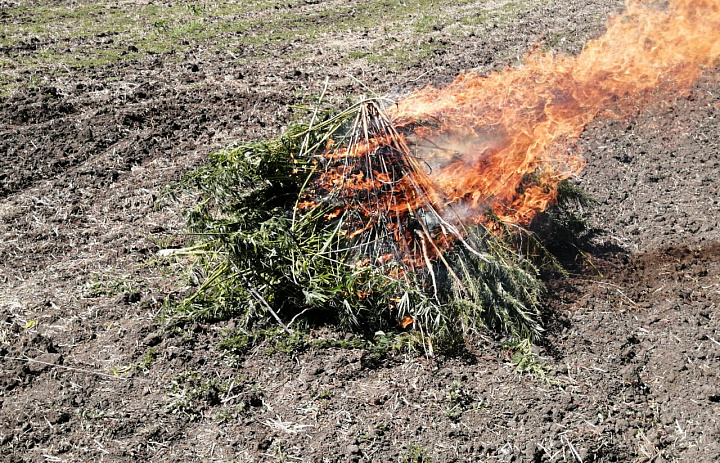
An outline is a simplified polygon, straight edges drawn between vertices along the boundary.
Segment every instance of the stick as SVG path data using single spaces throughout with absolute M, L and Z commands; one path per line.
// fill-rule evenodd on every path
M 425 242 L 425 238 L 422 233 L 418 230 L 417 234 L 420 238 L 421 248 L 425 262 L 428 268 L 429 273 L 432 281 L 434 294 L 435 299 L 439 302 L 438 292 L 436 280 L 433 268 L 427 252 L 427 247 Z
M 570 440 L 565 436 L 562 436 L 565 441 L 565 442 L 569 447 L 571 451 L 571 452 L 578 462 L 579 463 L 583 463 L 583 461 Z
M 88 374 L 92 374 L 108 378 L 126 381 L 128 378 L 107 374 L 95 371 L 89 370 L 57 364 L 42 361 L 34 359 L 26 358 L 20 358 L 8 356 L 2 356 L 3 360 L 4 359 L 29 362 L 47 365 L 49 366 L 56 367 L 68 370 L 80 372 Z
M 294 332 L 284 324 L 280 318 L 277 314 L 262 296 L 253 289 L 249 289 L 249 292 L 269 311 L 284 330 L 288 334 L 292 335 Z
M 292 325 L 298 317 L 299 317 L 305 313 L 313 309 L 312 307 L 308 307 L 306 308 L 294 316 L 288 324 L 288 327 Z
M 456 281 L 459 286 L 460 290 L 466 294 L 469 294 L 465 286 L 457 275 L 452 268 L 445 258 L 443 254 L 432 239 L 427 228 L 425 224 L 421 219 L 419 221 L 422 227 L 425 235 L 435 250 L 438 256 L 445 265 L 449 273 Z
M 316 119 L 320 104 L 321 104 L 327 90 L 329 82 L 329 76 L 326 76 L 323 89 L 318 101 L 318 103 L 314 110 L 311 120 L 308 127 L 308 132 L 301 145 L 299 154 L 303 155 L 308 147 L 310 135 L 310 131 Z M 296 219 L 297 207 L 300 200 L 300 196 L 298 196 L 293 209 L 293 216 L 292 218 L 293 230 Z M 301 191 L 303 191 L 310 177 L 309 175 Z

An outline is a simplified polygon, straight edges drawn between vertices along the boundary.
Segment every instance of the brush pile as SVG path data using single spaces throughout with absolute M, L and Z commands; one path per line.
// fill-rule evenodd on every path
M 291 332 L 296 323 L 308 321 L 337 323 L 350 330 L 371 334 L 379 330 L 412 329 L 437 346 L 462 340 L 467 334 L 486 328 L 518 338 L 535 340 L 541 332 L 538 307 L 542 289 L 534 256 L 541 247 L 532 233 L 517 225 L 508 227 L 488 210 L 482 220 L 464 221 L 465 214 L 432 187 L 427 160 L 419 156 L 417 142 L 409 142 L 419 127 L 392 123 L 383 110 L 384 99 L 367 99 L 336 115 L 315 111 L 309 124 L 295 126 L 277 139 L 246 144 L 213 155 L 207 165 L 190 175 L 189 180 L 201 191 L 202 201 L 189 215 L 189 227 L 197 242 L 182 253 L 196 257 L 197 280 L 202 282 L 197 291 L 174 309 L 174 318 L 200 318 L 206 321 L 234 317 L 246 329 L 272 322 Z

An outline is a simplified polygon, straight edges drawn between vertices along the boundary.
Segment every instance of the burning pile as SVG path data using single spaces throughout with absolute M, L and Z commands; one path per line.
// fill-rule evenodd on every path
M 191 305 L 204 298 L 214 301 L 222 294 L 222 307 L 233 306 L 232 313 L 255 314 L 269 311 L 279 320 L 315 309 L 332 309 L 345 322 L 376 330 L 397 317 L 422 329 L 467 331 L 482 324 L 520 336 L 533 337 L 540 331 L 536 308 L 540 292 L 536 269 L 520 249 L 524 227 L 556 201 L 559 184 L 582 171 L 584 162 L 575 145 L 585 126 L 597 116 L 625 117 L 639 110 L 643 103 L 661 94 L 689 89 L 705 67 L 717 66 L 720 55 L 720 0 L 673 0 L 666 8 L 630 3 L 625 14 L 612 20 L 602 38 L 589 42 L 579 56 L 559 56 L 534 51 L 523 66 L 484 76 L 466 72 L 445 88 L 426 87 L 395 102 L 367 100 L 334 117 L 316 120 L 275 141 L 251 144 L 216 156 L 213 163 L 195 175 L 212 202 L 204 204 L 190 221 L 194 230 L 209 238 L 200 246 L 222 254 L 204 286 L 187 303 Z

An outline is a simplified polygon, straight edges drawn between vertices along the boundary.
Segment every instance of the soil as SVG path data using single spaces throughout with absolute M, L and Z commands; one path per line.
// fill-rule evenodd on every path
M 288 50 L 266 46 L 271 59 L 241 65 L 197 44 L 182 63 L 157 55 L 116 66 L 89 68 L 0 99 L 0 388 L 0 461 L 306 461 L 310 462 L 431 461 L 720 461 L 720 182 L 720 73 L 710 68 L 689 93 L 662 96 L 630 119 L 598 119 L 587 128 L 579 143 L 588 161 L 578 183 L 600 202 L 589 214 L 598 233 L 579 256 L 569 277 L 548 282 L 545 342 L 533 349 L 538 356 L 536 375 L 518 373 L 512 361 L 513 350 L 491 333 L 468 344 L 463 355 L 452 357 L 399 354 L 376 358 L 365 349 L 309 347 L 292 352 L 269 352 L 261 346 L 243 355 L 224 355 L 217 347 L 233 320 L 166 332 L 156 320 L 164 299 L 183 291 L 184 282 L 171 263 L 156 258 L 159 248 L 182 245 L 182 202 L 157 203 L 165 187 L 228 143 L 278 135 L 295 115 L 291 107 L 322 91 L 325 76 L 329 76 L 329 102 L 364 93 L 351 75 L 383 92 L 448 81 L 462 69 L 501 69 L 555 31 L 572 32 L 572 39 L 557 47 L 575 53 L 587 39 L 601 34 L 607 17 L 623 8 L 618 0 L 545 2 L 506 27 L 483 29 L 471 40 L 450 39 L 420 66 L 394 71 L 346 57 L 341 47 L 292 58 Z M 325 326 L 311 334 L 320 340 L 350 336 Z M 383 31 L 371 28 L 365 36 L 337 40 L 384 40 Z M 23 50 L 3 50 L 11 57 Z M 316 6 L 309 1 L 298 11 Z

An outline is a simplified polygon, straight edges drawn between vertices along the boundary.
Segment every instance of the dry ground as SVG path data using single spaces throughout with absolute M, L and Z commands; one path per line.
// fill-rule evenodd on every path
M 186 281 L 174 263 L 156 259 L 158 249 L 182 243 L 182 204 L 157 203 L 163 188 L 228 143 L 277 135 L 296 113 L 290 106 L 312 100 L 329 75 L 331 102 L 366 91 L 350 75 L 381 93 L 448 81 L 462 69 L 492 70 L 516 63 L 535 44 L 559 52 L 577 53 L 587 39 L 599 35 L 607 18 L 623 8 L 618 0 L 429 3 L 363 0 L 353 4 L 313 1 L 163 4 L 139 1 L 90 3 L 60 0 L 46 3 L 0 1 L 0 461 L 437 461 L 720 461 L 720 315 L 720 123 L 720 75 L 710 68 L 689 94 L 662 96 L 630 120 L 596 120 L 579 141 L 589 162 L 579 183 L 600 202 L 591 215 L 600 232 L 566 280 L 550 282 L 546 305 L 547 341 L 526 357 L 534 374 L 519 374 L 511 360 L 517 353 L 489 334 L 468 346 L 465 356 L 429 359 L 421 355 L 374 356 L 369 350 L 345 348 L 256 349 L 242 356 L 220 352 L 217 345 L 233 330 L 233 321 L 163 332 L 156 318 L 164 299 L 182 291 Z M 345 340 L 345 335 L 324 327 L 310 336 Z

